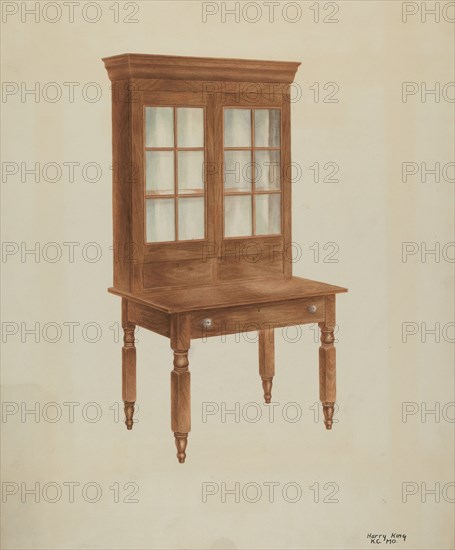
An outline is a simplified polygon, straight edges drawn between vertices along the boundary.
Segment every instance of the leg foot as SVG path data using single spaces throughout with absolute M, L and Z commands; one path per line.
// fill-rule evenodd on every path
M 263 385 L 265 403 L 269 404 L 271 401 L 271 392 L 273 383 L 272 379 L 267 380 L 263 379 L 262 382 L 262 387 Z
M 325 424 L 327 430 L 331 430 L 333 425 L 334 403 L 329 403 L 325 402 L 327 403 L 323 403 L 324 424 Z
M 183 433 L 175 432 L 174 434 L 176 447 L 177 447 L 177 456 L 179 463 L 184 463 L 186 458 L 186 452 L 185 452 L 187 445 L 188 438 L 188 434 L 187 433 Z
M 271 401 L 271 394 L 273 382 L 273 378 L 275 373 L 274 354 L 274 328 L 267 328 L 259 331 L 259 373 L 261 377 L 264 394 L 265 403 L 269 404 Z
M 125 424 L 128 430 L 132 430 L 133 426 L 133 422 L 134 408 L 135 402 L 131 402 L 125 401 L 124 404 L 125 420 Z

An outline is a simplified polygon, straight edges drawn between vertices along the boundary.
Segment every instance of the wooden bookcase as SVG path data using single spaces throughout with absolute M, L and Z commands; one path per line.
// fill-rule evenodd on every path
M 255 330 L 259 333 L 259 369 L 266 403 L 270 403 L 274 368 L 274 328 L 305 323 L 320 323 L 321 343 L 319 358 L 320 393 L 327 430 L 331 428 L 335 398 L 335 353 L 333 332 L 335 324 L 335 295 L 347 289 L 293 276 L 289 246 L 291 242 L 291 205 L 290 86 L 300 63 L 289 62 L 183 57 L 137 54 L 123 54 L 103 59 L 112 85 L 114 285 L 108 290 L 122 298 L 122 324 L 124 331 L 124 346 L 122 352 L 123 394 L 127 429 L 132 429 L 136 389 L 136 353 L 134 339 L 135 326 L 140 326 L 169 338 L 174 354 L 174 367 L 171 373 L 171 423 L 180 462 L 184 462 L 190 423 L 190 379 L 188 353 L 192 339 Z

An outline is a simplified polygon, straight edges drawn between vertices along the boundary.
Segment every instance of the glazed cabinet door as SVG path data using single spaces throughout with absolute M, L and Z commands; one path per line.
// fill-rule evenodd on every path
M 201 240 L 205 238 L 205 217 L 204 130 L 204 107 L 186 107 L 145 106 L 145 243 L 166 242 L 181 242 L 191 240 Z
M 289 168 L 289 97 L 282 88 L 268 94 L 268 86 L 257 86 L 254 94 L 242 93 L 242 88 L 236 93 L 225 93 L 217 107 L 215 121 L 215 135 L 221 135 L 214 154 L 222 167 L 221 176 L 220 239 L 223 252 L 218 271 L 220 279 L 239 278 L 260 278 L 270 276 L 290 276 L 290 263 L 284 259 L 283 250 L 286 242 L 290 242 L 290 182 L 288 178 Z
M 282 191 L 281 180 L 281 108 L 223 106 L 223 152 L 224 238 L 270 235 L 282 235 L 281 195 Z
M 142 92 L 140 109 L 135 109 L 137 130 L 132 134 L 138 136 L 133 145 L 139 169 L 139 176 L 133 192 L 133 204 L 137 206 L 133 214 L 133 223 L 136 242 L 141 242 L 142 261 L 200 258 L 204 243 L 212 239 L 209 221 L 212 203 L 210 188 L 210 174 L 207 168 L 213 156 L 211 143 L 213 127 L 207 101 L 199 93 L 183 92 Z
M 196 92 L 154 92 L 142 91 L 137 102 L 132 109 L 132 154 L 135 176 L 132 186 L 132 220 L 135 255 L 133 266 L 133 289 L 137 291 L 166 287 L 208 283 L 213 280 L 212 266 L 213 260 L 207 257 L 208 243 L 213 242 L 213 174 L 209 167 L 213 162 L 213 111 L 209 104 L 211 100 Z

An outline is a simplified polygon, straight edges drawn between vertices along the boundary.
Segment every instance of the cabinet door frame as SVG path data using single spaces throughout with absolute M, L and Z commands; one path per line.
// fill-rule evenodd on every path
M 283 256 L 283 270 L 286 277 L 292 276 L 292 265 L 290 257 L 284 253 L 284 247 L 289 247 L 291 243 L 291 186 L 290 133 L 290 98 L 286 88 L 280 87 L 277 93 L 268 94 L 259 92 L 256 96 L 252 97 L 246 93 L 230 93 L 220 94 L 216 105 L 215 120 L 216 149 L 215 154 L 216 163 L 222 167 L 224 159 L 224 108 L 266 109 L 280 109 L 280 158 L 281 180 L 281 233 L 277 234 L 228 237 L 224 237 L 224 190 L 223 173 L 220 174 L 221 198 L 219 206 L 219 213 L 221 221 L 218 228 L 218 239 L 226 255 L 237 254 L 243 255 L 245 251 L 251 250 L 253 254 L 260 252 L 264 254 L 276 253 L 280 251 Z M 244 90 L 248 90 L 248 86 L 244 86 Z M 254 216 L 254 206 L 252 214 Z
M 213 185 L 213 173 L 209 168 L 213 162 L 213 110 L 210 97 L 196 92 L 154 92 L 142 91 L 135 94 L 137 100 L 132 111 L 132 169 L 133 174 L 132 183 L 132 220 L 134 245 L 137 252 L 135 256 L 140 263 L 145 263 L 175 259 L 195 259 L 203 257 L 206 250 L 214 239 L 212 215 L 214 198 Z M 150 106 L 189 107 L 200 107 L 204 109 L 204 170 L 205 190 L 204 194 L 205 224 L 205 238 L 194 240 L 159 242 L 146 242 L 145 179 L 146 146 L 145 139 L 145 108 Z

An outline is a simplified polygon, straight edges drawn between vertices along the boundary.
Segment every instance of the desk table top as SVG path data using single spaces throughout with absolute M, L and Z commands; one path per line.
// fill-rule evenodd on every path
M 260 280 L 219 283 L 170 289 L 150 290 L 139 293 L 131 293 L 109 288 L 109 292 L 142 304 L 148 305 L 154 308 L 167 313 L 178 313 L 219 308 L 280 302 L 295 299 L 330 295 L 347 292 L 345 288 L 298 277 L 275 279 L 270 278 Z

